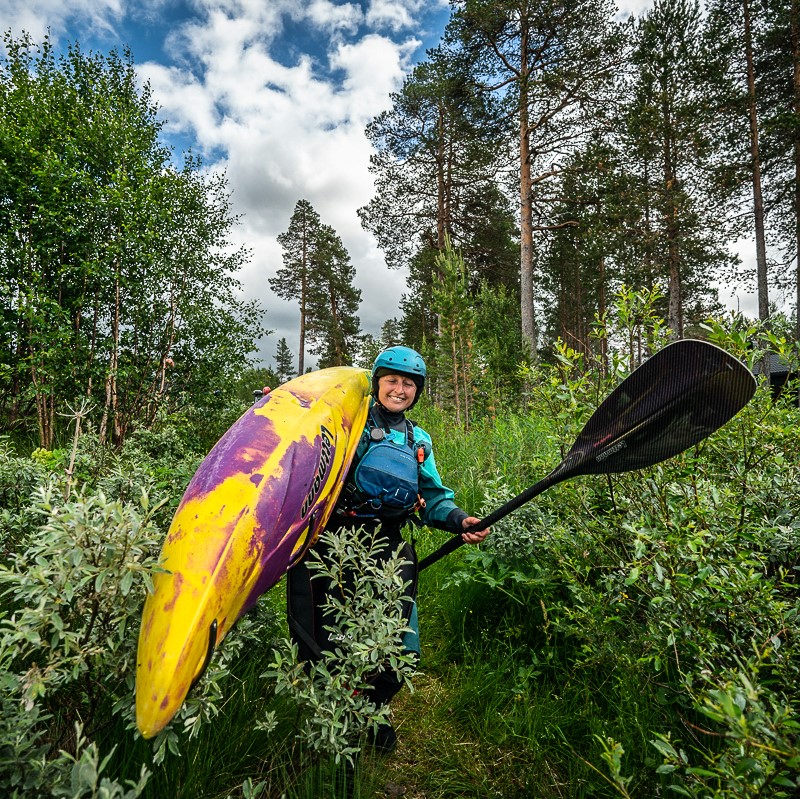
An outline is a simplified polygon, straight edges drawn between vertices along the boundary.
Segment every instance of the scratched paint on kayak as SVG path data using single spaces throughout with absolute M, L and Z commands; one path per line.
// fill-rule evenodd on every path
M 243 415 L 209 452 L 187 487 L 162 548 L 162 564 L 166 572 L 155 576 L 154 591 L 145 602 L 138 646 L 136 698 L 137 725 L 145 738 L 156 734 L 172 719 L 204 666 L 209 645 L 218 645 L 238 618 L 301 557 L 327 522 L 353 457 L 368 409 L 370 386 L 368 372 L 350 367 L 338 367 L 305 374 L 272 391 Z

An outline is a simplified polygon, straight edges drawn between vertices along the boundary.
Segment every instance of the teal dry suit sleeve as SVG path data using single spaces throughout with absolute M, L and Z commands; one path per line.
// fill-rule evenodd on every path
M 462 521 L 469 515 L 458 507 L 454 501 L 454 493 L 451 489 L 444 486 L 437 468 L 432 448 L 432 442 L 428 433 L 420 427 L 414 426 L 415 442 L 426 442 L 430 448 L 419 472 L 419 493 L 425 501 L 425 507 L 420 510 L 419 514 L 422 521 L 425 525 L 447 530 L 453 533 L 462 531 Z

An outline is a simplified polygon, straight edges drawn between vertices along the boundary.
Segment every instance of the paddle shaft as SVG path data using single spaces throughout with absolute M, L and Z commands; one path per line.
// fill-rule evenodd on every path
M 571 450 L 564 460 L 544 478 L 523 491 L 481 520 L 462 531 L 467 533 L 486 529 L 511 513 L 532 499 L 555 485 L 568 479 L 586 473 L 584 468 L 591 459 L 597 457 L 597 451 L 587 452 L 577 457 Z M 621 435 L 606 442 L 606 447 L 612 446 L 618 441 L 625 438 L 638 429 L 657 421 L 685 398 L 679 396 L 649 415 L 632 428 L 624 431 Z M 455 535 L 435 551 L 424 558 L 419 564 L 419 571 L 423 570 L 458 548 L 465 543 L 462 532 Z
M 486 529 L 499 521 L 529 501 L 558 483 L 576 475 L 575 469 L 565 470 L 565 462 L 562 462 L 559 466 L 542 479 L 519 494 L 478 522 L 465 529 L 463 532 L 467 533 Z M 418 568 L 421 571 L 452 552 L 465 543 L 462 534 L 456 534 L 438 549 L 420 561 Z

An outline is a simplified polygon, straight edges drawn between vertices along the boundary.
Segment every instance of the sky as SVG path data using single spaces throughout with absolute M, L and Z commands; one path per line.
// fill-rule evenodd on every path
M 246 298 L 256 299 L 266 311 L 265 326 L 275 332 L 258 343 L 263 365 L 271 367 L 279 338 L 284 336 L 296 358 L 300 313 L 295 304 L 278 299 L 266 282 L 283 263 L 276 237 L 287 229 L 296 201 L 305 198 L 338 233 L 352 258 L 362 299 L 359 315 L 364 332 L 377 334 L 386 320 L 399 315 L 398 302 L 406 288 L 404 272 L 388 269 L 372 236 L 361 227 L 356 210 L 372 199 L 373 183 L 368 168 L 371 149 L 364 133 L 367 123 L 390 105 L 390 95 L 430 47 L 437 45 L 449 15 L 447 0 L 135 0 L 0 0 L 0 28 L 18 37 L 24 30 L 39 42 L 48 32 L 57 50 L 77 41 L 84 51 L 104 52 L 129 46 L 141 81 L 148 81 L 165 125 L 164 140 L 175 148 L 177 161 L 188 149 L 201 156 L 207 169 L 225 171 L 234 213 L 241 217 L 232 242 L 246 245 L 253 255 L 239 276 Z M 640 14 L 650 6 L 650 0 L 620 0 L 620 15 Z

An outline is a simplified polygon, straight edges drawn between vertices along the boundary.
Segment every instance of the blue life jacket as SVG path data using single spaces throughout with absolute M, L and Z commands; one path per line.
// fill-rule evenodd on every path
M 426 452 L 424 444 L 414 442 L 413 424 L 406 419 L 406 442 L 402 447 L 388 438 L 389 431 L 377 425 L 371 411 L 364 433 L 367 448 L 351 472 L 343 497 L 347 514 L 359 517 L 399 518 L 407 516 L 419 506 L 419 471 Z

